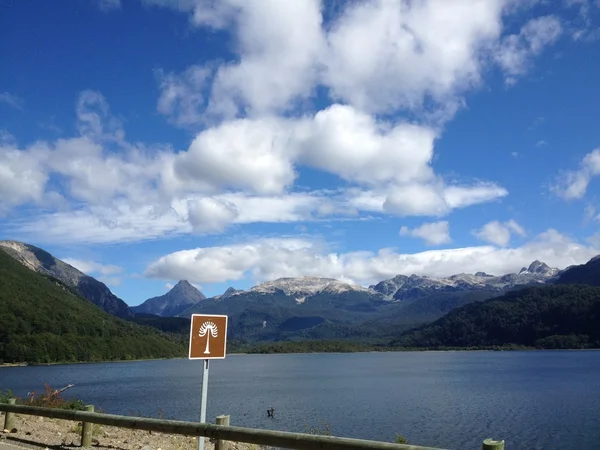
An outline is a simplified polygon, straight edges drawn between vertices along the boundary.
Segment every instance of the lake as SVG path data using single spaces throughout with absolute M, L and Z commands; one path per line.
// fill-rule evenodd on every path
M 506 440 L 506 449 L 597 449 L 600 443 L 600 351 L 532 351 L 527 352 L 436 352 L 258 355 L 234 355 L 210 363 L 208 410 L 207 416 L 212 422 L 218 414 L 230 414 L 232 425 L 304 432 L 307 427 L 317 427 L 329 422 L 333 434 L 339 436 L 392 441 L 398 432 L 414 444 L 454 449 L 480 449 L 482 440 L 488 437 Z M 70 383 L 76 384 L 66 395 L 81 398 L 106 412 L 118 414 L 131 414 L 182 420 L 199 420 L 202 361 L 176 360 L 0 368 L 0 389 L 11 389 L 16 395 L 25 396 L 28 391 L 41 391 L 45 382 L 58 389 Z M 266 409 L 271 406 L 275 408 L 275 419 L 267 418 Z

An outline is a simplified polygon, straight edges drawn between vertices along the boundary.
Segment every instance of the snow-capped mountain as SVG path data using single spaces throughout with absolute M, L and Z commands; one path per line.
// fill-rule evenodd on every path
M 288 277 L 266 282 L 253 287 L 248 291 L 259 293 L 273 293 L 280 291 L 289 296 L 300 296 L 304 297 L 318 294 L 322 292 L 333 293 L 339 293 L 352 291 L 363 292 L 368 292 L 371 290 L 362 286 L 341 281 L 336 279 L 304 276 L 297 278 Z M 238 295 L 238 292 L 232 295 Z
M 420 293 L 468 291 L 473 290 L 483 290 L 495 292 L 503 292 L 516 286 L 545 283 L 553 279 L 560 271 L 555 268 L 551 268 L 544 263 L 536 260 L 527 268 L 522 268 L 519 273 L 514 273 L 496 276 L 480 272 L 473 274 L 457 274 L 444 278 L 438 278 L 414 275 L 407 276 L 403 275 L 398 275 L 391 279 L 383 281 L 375 285 L 369 287 L 383 295 L 388 299 L 401 300 L 411 298 Z

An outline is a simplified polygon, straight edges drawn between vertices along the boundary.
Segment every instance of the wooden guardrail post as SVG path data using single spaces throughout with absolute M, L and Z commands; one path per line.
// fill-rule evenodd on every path
M 14 414 L 10 412 L 5 412 L 5 416 L 4 429 L 10 431 L 14 428 Z M 8 404 L 13 405 L 17 402 L 15 398 L 11 398 L 9 399 L 8 400 Z
M 230 424 L 230 416 L 228 415 L 221 415 L 216 417 L 216 424 L 218 425 L 225 426 L 229 426 Z M 228 441 L 221 440 L 217 440 L 215 444 L 215 450 L 228 450 L 229 446 L 228 445 Z
M 81 445 L 83 447 L 90 447 L 92 443 L 92 439 L 93 423 L 89 422 L 82 422 L 82 426 Z M 85 405 L 85 411 L 90 412 L 94 412 L 94 405 Z
M 483 441 L 483 443 L 482 450 L 504 450 L 504 446 L 505 442 L 504 440 L 498 441 L 488 438 Z

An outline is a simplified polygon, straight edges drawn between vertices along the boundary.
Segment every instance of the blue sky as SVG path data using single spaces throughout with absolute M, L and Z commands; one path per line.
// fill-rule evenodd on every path
M 55 2 L 5 1 L 0 7 L 0 237 L 36 244 L 103 281 L 132 306 L 163 292 L 179 279 L 189 279 L 209 295 L 283 276 L 329 276 L 367 285 L 399 273 L 438 276 L 482 270 L 497 274 L 515 271 L 537 258 L 559 268 L 584 262 L 600 252 L 598 180 L 600 173 L 600 2 L 596 0 L 527 1 L 501 0 L 320 2 L 268 0 L 86 0 Z

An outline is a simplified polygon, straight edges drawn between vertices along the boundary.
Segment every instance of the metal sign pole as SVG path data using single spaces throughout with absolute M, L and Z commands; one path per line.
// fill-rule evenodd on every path
M 207 395 L 208 380 L 209 370 L 209 359 L 204 359 L 204 365 L 202 381 L 202 387 L 201 408 L 200 423 L 206 423 L 206 417 Z M 204 436 L 199 437 L 198 446 L 198 450 L 204 450 Z

